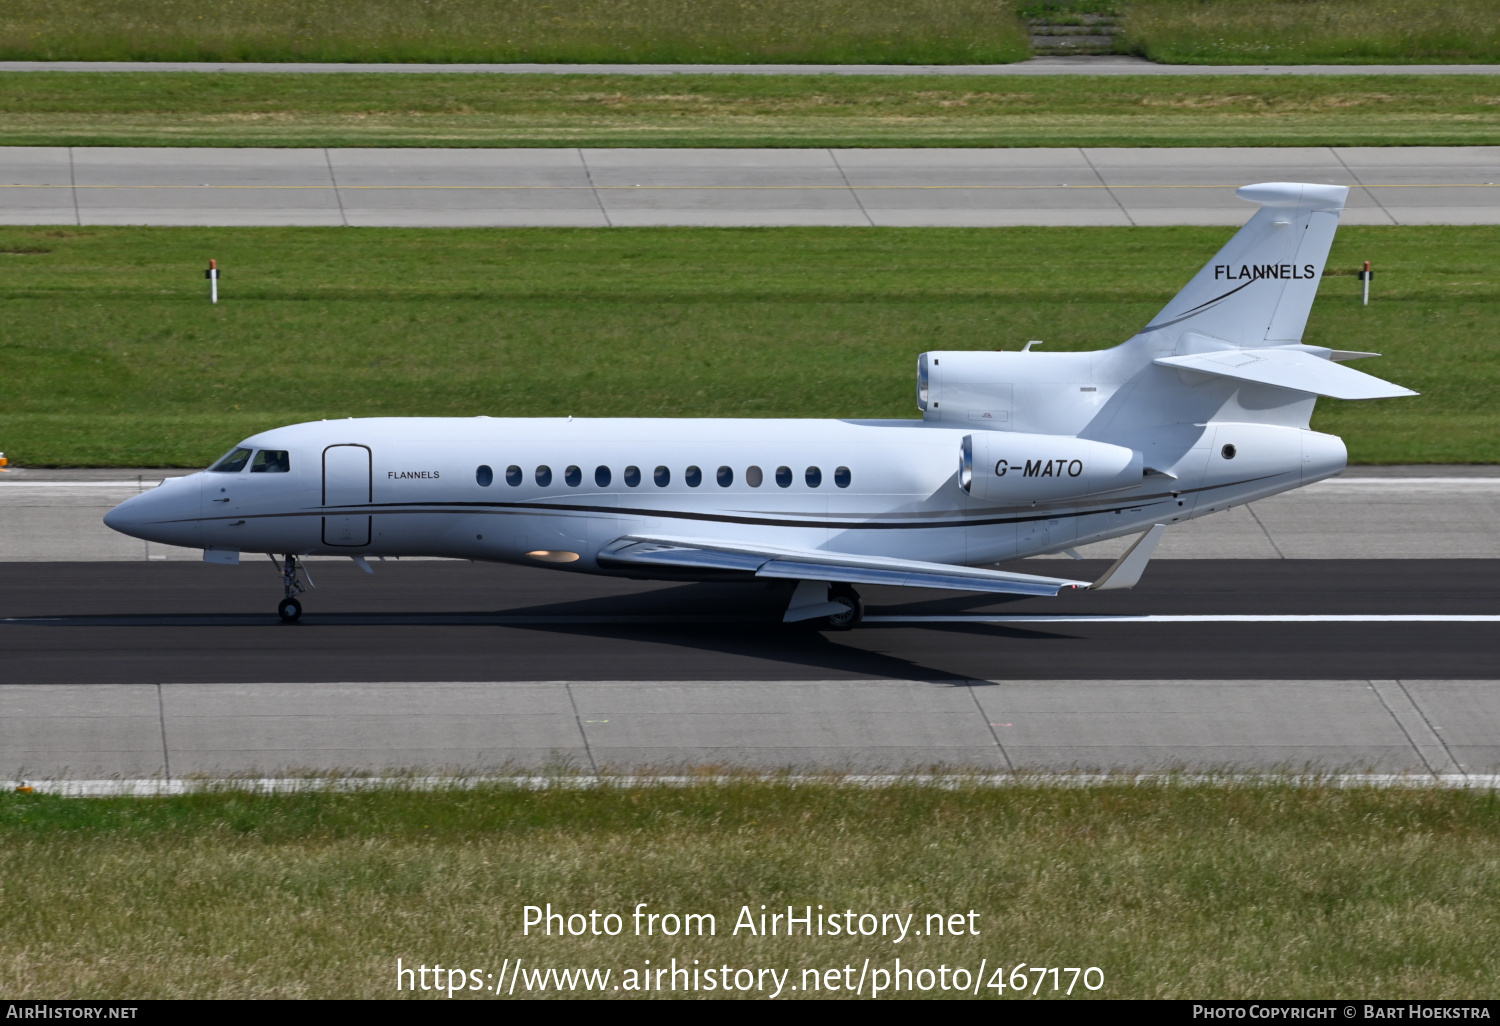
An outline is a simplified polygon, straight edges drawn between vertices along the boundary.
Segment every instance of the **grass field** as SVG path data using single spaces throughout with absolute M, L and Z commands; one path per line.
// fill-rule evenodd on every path
M 21 465 L 200 466 L 252 431 L 301 420 L 367 415 L 915 417 L 915 356 L 933 348 L 1011 348 L 1036 338 L 1061 351 L 1106 347 L 1132 336 L 1212 255 L 1231 228 L 855 229 L 342 229 L 0 228 L 0 449 Z M 1361 403 L 1320 402 L 1313 426 L 1345 435 L 1354 461 L 1372 462 L 1494 462 L 1500 458 L 1500 230 L 1492 227 L 1346 227 L 1340 231 L 1306 338 L 1309 343 L 1386 353 L 1360 367 L 1424 392 L 1419 398 Z M 1378 268 L 1374 304 L 1362 309 L 1354 271 L 1367 258 Z M 209 306 L 202 270 L 211 256 L 224 268 L 220 305 Z
M 211 6 L 184 0 L 11 0 L 0 8 L 0 60 L 60 60 L 453 62 L 932 63 L 1005 63 L 1029 56 L 1026 32 L 1004 0 L 908 0 L 898 5 L 859 0 L 424 0 L 224 0 Z
M 0 73 L 0 145 L 425 146 L 941 146 L 1500 145 L 1500 76 L 1112 77 L 1104 89 L 1093 77 L 1013 77 L 675 76 L 670 79 L 632 76 L 314 75 Z
M 1131 0 L 1109 4 L 1082 3 L 1076 6 L 1116 6 L 1125 16 L 1120 48 L 1162 63 L 1217 64 L 1500 63 L 1500 3 L 1495 0 L 1446 0 L 1438 5 L 1426 0 L 1381 0 L 1377 5 L 1364 0 Z
M 1383 0 L 1374 8 L 1365 0 L 1029 0 L 1018 5 L 1002 0 L 915 0 L 893 5 L 861 0 L 548 0 L 225 0 L 211 6 L 182 0 L 12 0 L 0 8 L 0 60 L 310 61 L 373 62 L 1003 63 L 1025 59 L 1032 52 L 1021 16 L 1077 11 L 1118 12 L 1125 17 L 1120 49 L 1166 63 L 1411 63 L 1500 61 L 1500 4 L 1495 0 L 1450 0 L 1438 7 L 1424 0 Z
M 394 997 L 396 960 L 499 974 L 507 959 L 535 967 L 610 969 L 613 986 L 625 969 L 688 964 L 792 970 L 785 982 L 805 993 L 801 969 L 909 967 L 1099 966 L 1105 997 L 1489 997 L 1500 962 L 1500 802 L 1492 792 L 1256 785 L 1026 786 L 945 790 L 915 784 L 882 788 L 744 781 L 716 785 L 552 790 L 388 791 L 267 796 L 221 793 L 162 799 L 77 799 L 0 795 L 0 991 L 11 997 Z M 731 932 L 742 906 L 838 912 L 915 914 L 914 930 L 932 913 L 961 913 L 978 936 L 756 937 Z M 552 904 L 554 910 L 623 914 L 618 937 L 523 937 L 523 906 Z M 630 913 L 641 901 L 649 912 L 714 914 L 714 937 L 633 937 Z M 982 996 L 1021 997 L 980 987 Z

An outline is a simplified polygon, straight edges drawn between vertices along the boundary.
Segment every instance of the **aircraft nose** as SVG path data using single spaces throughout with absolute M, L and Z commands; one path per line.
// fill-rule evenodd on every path
M 125 528 L 130 521 L 130 516 L 125 507 L 139 497 L 132 497 L 108 511 L 103 518 L 103 523 L 112 529 L 124 533 L 128 533 Z
M 104 515 L 103 522 L 108 528 L 133 537 L 175 545 L 196 546 L 199 528 L 200 504 L 200 490 L 195 474 L 185 478 L 169 479 L 157 487 L 127 499 Z

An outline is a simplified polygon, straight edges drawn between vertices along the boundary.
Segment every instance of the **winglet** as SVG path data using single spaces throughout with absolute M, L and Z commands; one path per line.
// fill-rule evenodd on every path
M 1090 586 L 1090 590 L 1116 590 L 1129 589 L 1138 583 L 1166 528 L 1165 524 L 1156 524 L 1138 538 L 1134 544 L 1096 581 Z

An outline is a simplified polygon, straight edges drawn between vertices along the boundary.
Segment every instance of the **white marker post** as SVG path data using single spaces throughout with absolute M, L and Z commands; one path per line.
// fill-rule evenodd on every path
M 211 259 L 209 269 L 205 272 L 205 276 L 211 283 L 211 303 L 216 304 L 218 300 L 218 294 L 217 284 L 220 274 L 217 264 L 215 259 Z
M 1373 276 L 1373 273 L 1370 268 L 1370 260 L 1364 261 L 1364 269 L 1357 275 L 1363 284 L 1363 305 L 1368 307 L 1370 288 L 1370 282 Z

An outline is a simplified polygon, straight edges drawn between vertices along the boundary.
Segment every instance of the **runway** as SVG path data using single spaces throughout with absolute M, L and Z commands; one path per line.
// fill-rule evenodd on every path
M 1155 562 L 1136 591 L 1008 602 L 950 593 L 865 589 L 871 621 L 844 634 L 787 628 L 777 622 L 784 595 L 762 585 L 674 585 L 589 578 L 542 570 L 438 561 L 379 564 L 373 578 L 342 562 L 319 563 L 304 622 L 290 627 L 275 621 L 276 580 L 270 567 L 161 563 L 0 563 L 0 772 L 19 777 L 96 777 L 283 772 L 294 769 L 515 771 L 565 767 L 587 771 L 710 764 L 729 768 L 886 771 L 952 766 L 989 770 L 1308 768 L 1425 774 L 1488 773 L 1500 764 L 1500 688 L 1495 687 L 1500 560 L 1178 560 Z M 1103 568 L 1093 561 L 1074 565 L 1082 576 Z M 1068 623 L 1015 617 L 1068 615 Z
M 0 147 L 0 224 L 139 225 L 296 225 L 426 227 L 541 226 L 773 226 L 1240 225 L 1252 209 L 1233 195 L 1238 185 L 1261 181 L 1305 181 L 1351 186 L 1343 224 L 1500 224 L 1500 147 L 1425 147 L 872 149 L 344 149 Z
M 1451 775 L 1500 769 L 1500 531 L 1500 467 L 1351 468 L 1346 476 L 1172 528 L 1137 590 L 1011 602 L 953 593 L 866 589 L 867 624 L 848 634 L 789 629 L 777 622 L 786 597 L 761 585 L 664 585 L 441 560 L 377 563 L 370 577 L 343 560 L 314 560 L 304 623 L 286 628 L 273 617 L 280 587 L 271 566 L 250 557 L 237 568 L 203 565 L 199 551 L 148 545 L 102 528 L 103 511 L 162 478 L 162 471 L 11 471 L 0 478 L 0 776 L 83 779 L 318 770 L 487 772 L 661 768 L 707 763 L 730 768 L 887 772 L 950 766 L 984 770 L 1317 769 Z M 1086 562 L 1024 561 L 1023 570 L 1092 578 L 1126 542 L 1085 546 Z

